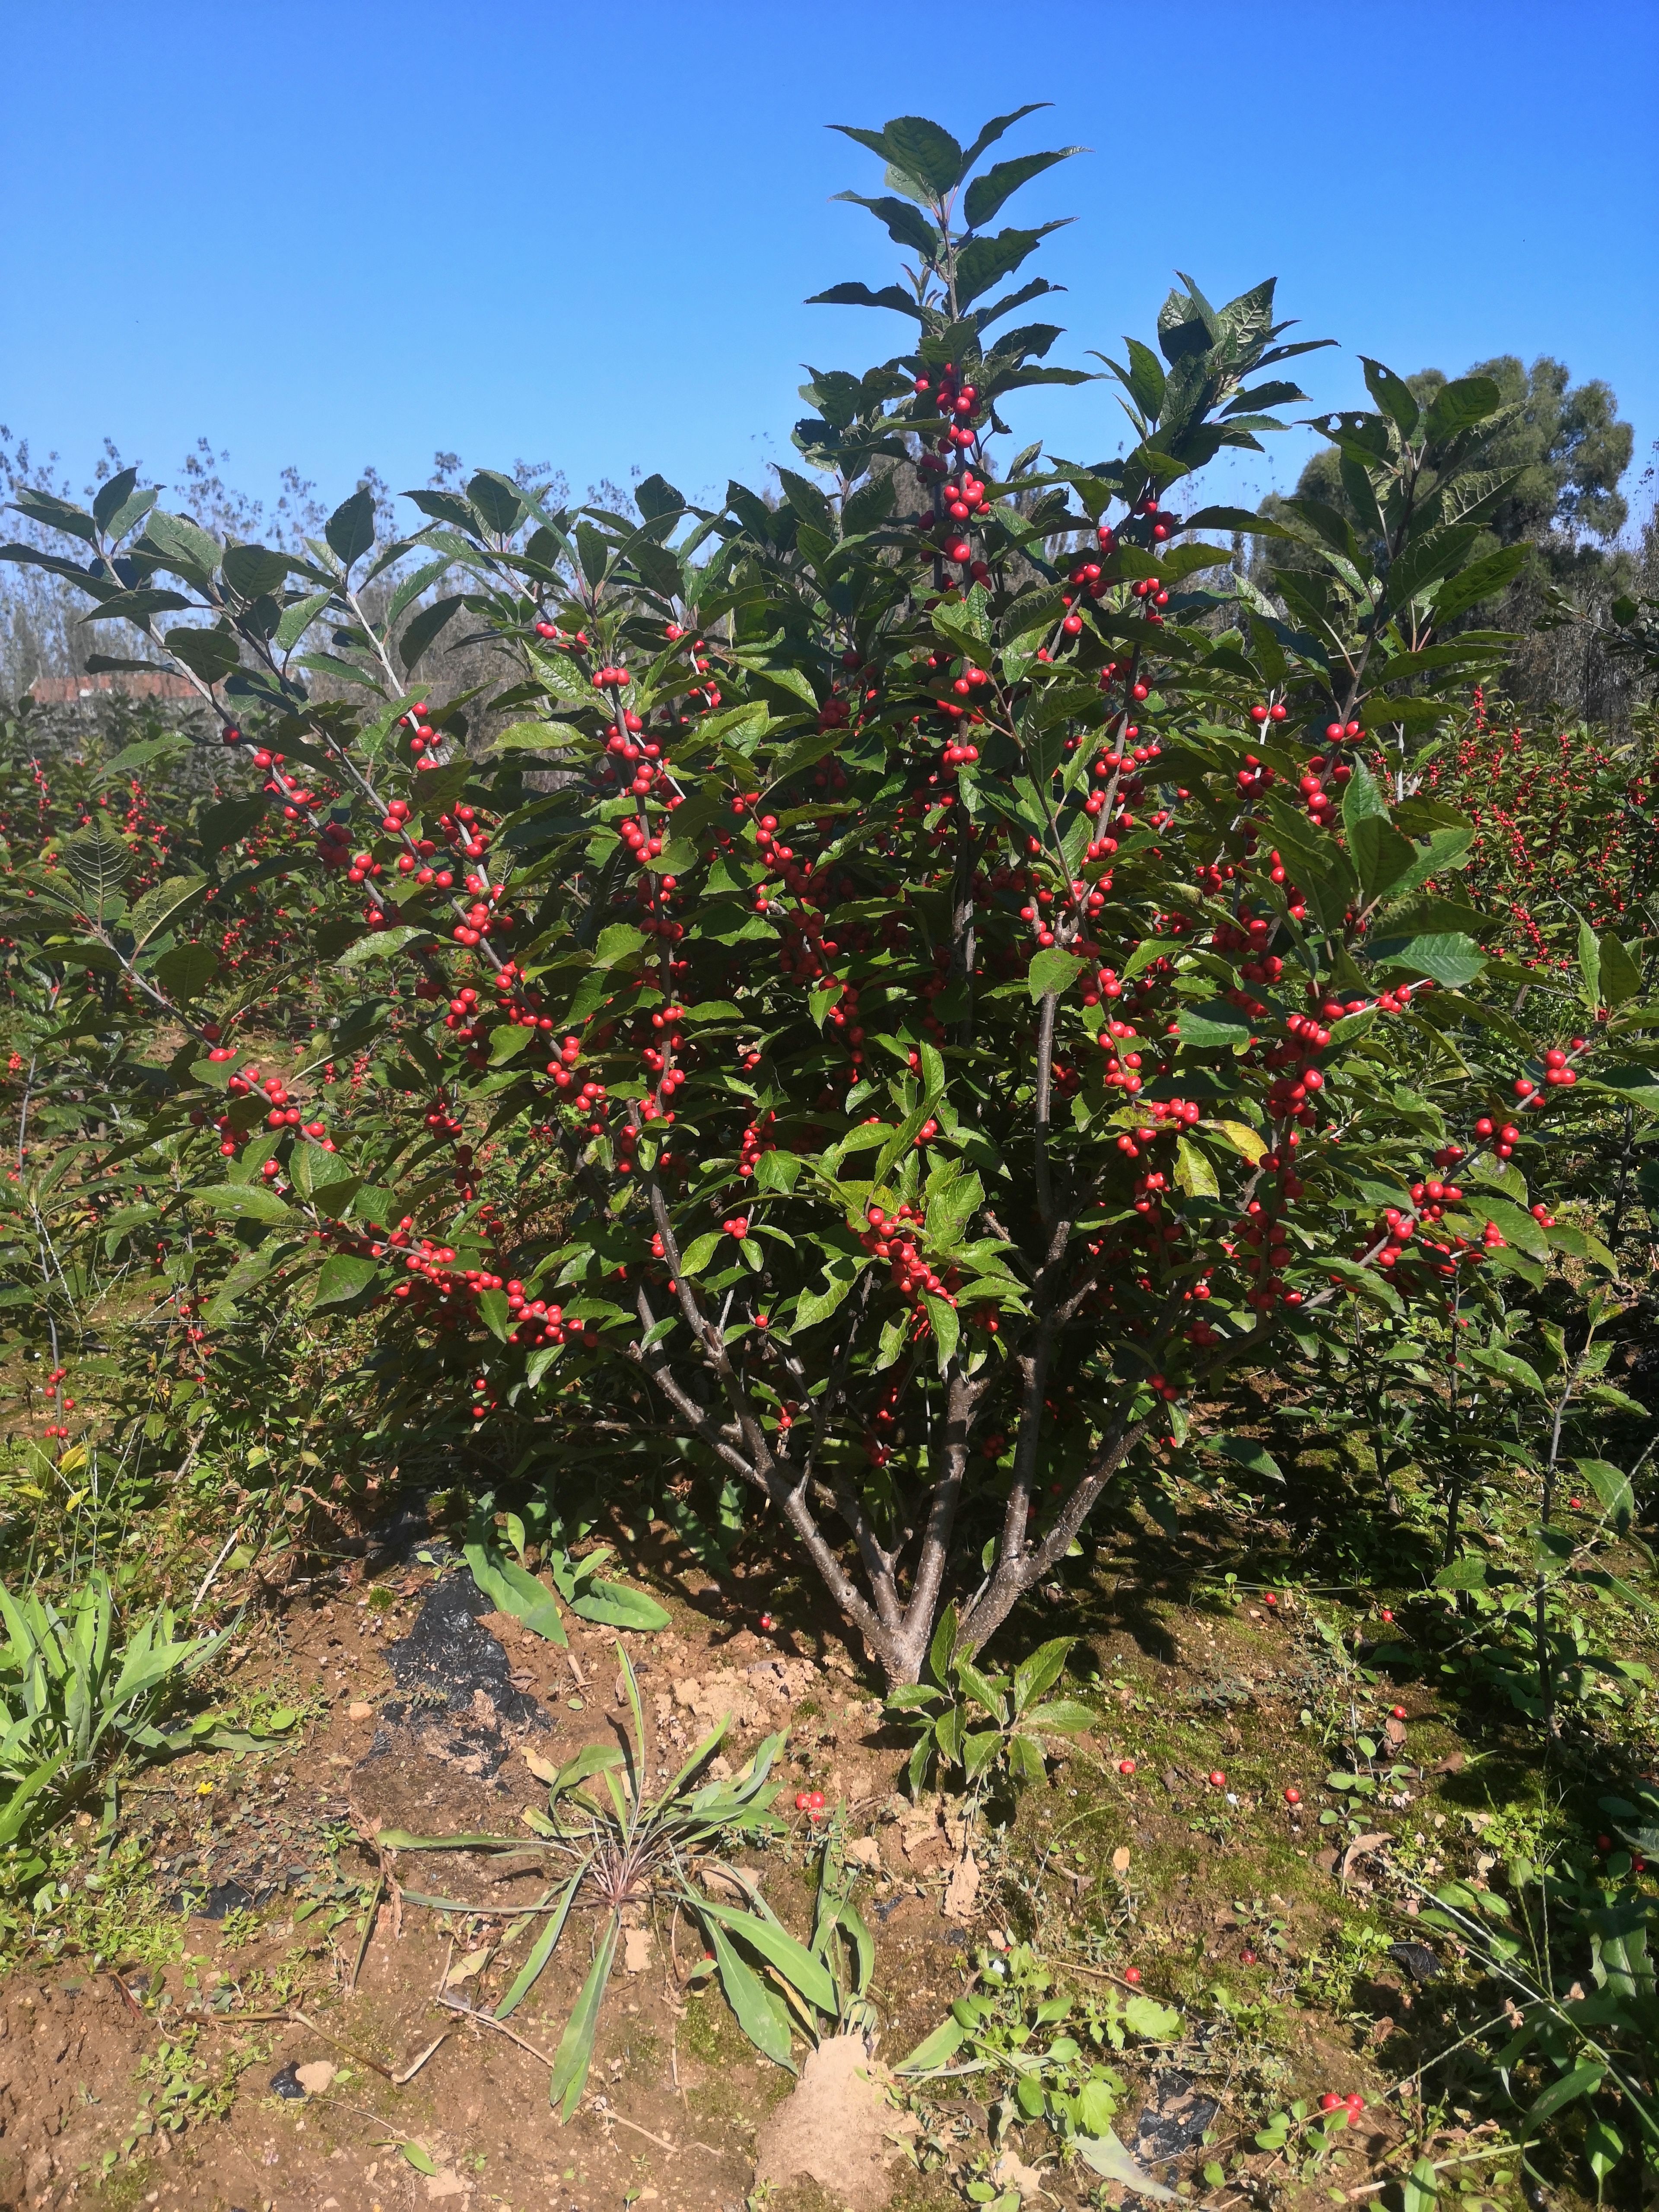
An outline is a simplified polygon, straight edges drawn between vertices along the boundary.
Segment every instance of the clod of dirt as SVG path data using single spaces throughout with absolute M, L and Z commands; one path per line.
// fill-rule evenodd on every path
M 829 2038 L 808 2057 L 798 2085 L 767 2119 L 757 2139 L 757 2186 L 787 2187 L 803 2175 L 817 2181 L 851 2212 L 880 2212 L 890 2197 L 895 2180 L 889 2166 L 897 2154 L 892 2137 L 902 2131 L 904 2120 L 887 2103 L 861 2036 L 856 2033 Z
M 295 2071 L 296 2081 L 302 2091 L 308 2096 L 324 2094 L 333 2082 L 338 2069 L 333 2063 L 326 2060 L 317 2060 L 295 2067 Z
M 410 1696 L 407 1707 L 393 1702 L 381 1708 L 386 1723 L 417 1725 L 419 1712 L 446 1717 L 428 1747 L 481 1778 L 494 1776 L 508 1753 L 501 1725 L 546 1724 L 540 1705 L 513 1687 L 508 1658 L 501 1644 L 478 1624 L 480 1616 L 492 1609 L 467 1572 L 448 1575 L 431 1588 L 406 1638 L 386 1647 L 386 1659 L 396 1683 Z M 377 1731 L 373 1756 L 383 1731 Z
M 1134 2148 L 1137 2156 L 1149 2167 L 1175 2159 L 1197 2148 L 1219 2110 L 1218 2100 L 1195 2090 L 1191 2077 L 1176 2070 L 1153 2076 L 1153 2098 L 1139 2116 Z
M 299 2080 L 296 2064 L 291 2060 L 272 2074 L 269 2085 L 270 2091 L 280 2098 L 291 2100 L 303 2100 L 307 2094 Z
M 1388 1954 L 1418 1983 L 1427 1983 L 1438 1978 L 1443 1970 L 1435 1953 L 1425 1944 L 1413 1940 L 1390 1944 Z

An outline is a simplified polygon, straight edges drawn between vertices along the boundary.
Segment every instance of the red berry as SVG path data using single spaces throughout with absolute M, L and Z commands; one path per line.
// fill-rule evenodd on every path
M 1225 1784 L 1225 1774 L 1220 1770 L 1212 1770 L 1207 1778 L 1210 1786 L 1218 1789 L 1224 1788 Z
M 1283 1793 L 1285 1802 L 1289 1805 L 1294 1806 L 1301 1802 L 1301 1791 L 1296 1787 L 1292 1785 L 1285 1788 Z
M 1396 1705 L 1390 1709 L 1392 1717 L 1399 1721 L 1403 1721 L 1407 1717 L 1407 1710 L 1403 1705 Z
M 1132 1776 L 1136 1771 L 1137 1762 L 1132 1758 L 1126 1757 L 1118 1762 L 1118 1771 L 1124 1776 Z
M 1344 2100 L 1334 2092 L 1327 2092 L 1322 2097 L 1320 2102 L 1322 2110 L 1328 2112 L 1336 2110 L 1343 2105 Z
M 1123 1976 L 1125 1982 L 1133 1984 L 1138 1984 L 1141 1980 L 1140 1970 L 1132 1966 L 1125 1969 Z

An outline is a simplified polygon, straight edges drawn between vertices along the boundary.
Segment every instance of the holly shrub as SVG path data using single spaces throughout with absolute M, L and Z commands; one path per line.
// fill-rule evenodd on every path
M 1090 369 L 1049 365 L 1060 331 L 1015 313 L 1054 288 L 1020 273 L 1052 225 L 993 228 L 1011 195 L 1075 149 L 983 161 L 1022 111 L 989 123 L 969 149 L 921 118 L 846 133 L 886 167 L 869 209 L 909 259 L 899 279 L 818 295 L 898 318 L 901 350 L 864 373 L 811 369 L 796 468 L 708 512 L 652 476 L 635 514 L 554 510 L 505 474 L 410 495 L 424 526 L 377 544 L 371 492 L 349 497 L 302 554 L 219 540 L 120 475 L 87 512 L 33 493 L 18 504 L 66 549 L 8 548 L 74 580 L 95 620 L 195 680 L 216 732 L 188 818 L 162 843 L 88 790 L 70 832 L 12 793 L 11 972 L 31 1039 L 12 1076 L 80 1111 L 81 1220 L 107 1261 L 137 1269 L 164 1247 L 160 1300 L 206 1358 L 261 1304 L 370 1329 L 383 1389 L 464 1383 L 480 1429 L 550 1423 L 568 1453 L 655 1474 L 711 1527 L 746 1493 L 798 1544 L 892 1681 L 915 1681 L 947 1601 L 971 1652 L 1074 1547 L 1090 1515 L 1155 1498 L 1206 1428 L 1224 1370 L 1270 1373 L 1347 1337 L 1356 1314 L 1452 1333 L 1563 1251 L 1593 1272 L 1607 1249 L 1553 1210 L 1565 1126 L 1581 1148 L 1656 1106 L 1640 911 L 1585 921 L 1571 972 L 1508 956 L 1465 874 L 1477 833 L 1427 772 L 1504 644 L 1476 622 L 1524 552 L 1472 553 L 1507 483 L 1486 458 L 1507 420 L 1492 382 L 1465 377 L 1421 406 L 1396 374 L 1364 359 L 1370 407 L 1320 418 L 1362 527 L 1306 499 L 1276 520 L 1180 501 L 1181 485 L 1226 447 L 1252 447 L 1302 399 L 1271 282 L 1217 307 L 1184 276 L 1155 326 Z M 1133 439 L 1122 458 L 1083 465 L 1014 444 L 1007 422 L 1022 388 L 1115 383 Z M 46 1219 L 68 1152 L 19 1170 L 13 1262 L 58 1297 Z M 434 707 L 415 672 L 441 636 L 490 639 L 500 682 Z M 1253 531 L 1286 556 L 1267 598 L 1236 568 L 1230 539 Z M 177 734 L 104 771 L 141 778 Z

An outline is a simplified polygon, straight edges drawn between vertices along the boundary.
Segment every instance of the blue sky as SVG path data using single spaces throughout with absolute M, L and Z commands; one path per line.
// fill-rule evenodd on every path
M 438 447 L 483 464 L 549 460 L 575 485 L 659 468 L 694 496 L 787 460 L 802 362 L 860 367 L 898 349 L 908 325 L 890 316 L 804 307 L 803 296 L 848 276 L 884 282 L 896 251 L 864 212 L 830 202 L 836 189 L 880 190 L 876 161 L 823 125 L 930 112 L 965 137 L 987 114 L 1048 98 L 1003 150 L 1079 142 L 1096 149 L 1028 186 L 1010 211 L 1018 221 L 1077 215 L 1036 264 L 1070 289 L 1054 307 L 1067 362 L 1150 327 L 1176 267 L 1219 299 L 1276 273 L 1282 311 L 1345 349 L 1310 358 L 1306 388 L 1324 406 L 1358 394 L 1356 351 L 1455 372 L 1482 354 L 1550 351 L 1612 382 L 1638 433 L 1637 476 L 1659 436 L 1654 82 L 1659 82 L 1659 12 L 1649 0 L 1615 0 L 1593 13 L 1537 0 L 1328 0 L 1038 9 L 959 0 L 947 9 L 779 0 L 615 0 L 605 9 L 445 0 L 15 0 L 8 12 L 0 193 L 0 420 L 83 481 L 106 434 L 166 480 L 198 435 L 229 453 L 227 478 L 263 494 L 291 461 L 332 501 L 373 462 L 395 486 L 425 482 Z M 1109 386 L 1027 401 L 1016 427 L 1079 459 L 1116 450 L 1120 432 Z M 1221 495 L 1248 498 L 1292 479 L 1308 442 L 1302 434 L 1247 460 Z

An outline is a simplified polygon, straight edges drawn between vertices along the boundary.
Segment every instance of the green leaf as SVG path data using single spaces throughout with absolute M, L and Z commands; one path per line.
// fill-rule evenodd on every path
M 1251 1017 L 1227 1001 L 1213 1001 L 1180 1008 L 1177 1016 L 1177 1033 L 1182 1042 L 1200 1048 L 1240 1045 L 1249 1041 L 1255 1027 Z
M 143 894 L 131 908 L 125 925 L 133 936 L 135 951 L 159 933 L 169 920 L 194 903 L 210 879 L 200 874 L 167 878 Z
M 490 531 L 501 538 L 510 537 L 529 516 L 531 510 L 526 500 L 511 479 L 495 471 L 483 470 L 477 472 L 466 485 L 466 498 Z
M 572 1601 L 572 1610 L 584 1619 L 625 1629 L 655 1632 L 672 1626 L 671 1614 L 643 1592 L 617 1582 L 595 1582 Z
M 1383 817 L 1366 814 L 1357 821 L 1349 836 L 1349 851 L 1359 878 L 1362 890 L 1368 903 L 1383 896 L 1404 882 L 1417 859 L 1413 845 Z
M 1362 355 L 1360 358 L 1366 384 L 1380 410 L 1392 418 L 1403 438 L 1411 438 L 1419 418 L 1419 405 L 1405 380 L 1382 364 Z
M 0 1808 L 0 1850 L 14 1844 L 24 1830 L 28 1808 L 67 1763 L 70 1754 L 65 1749 L 34 1768 L 16 1785 Z
M 585 1869 L 580 1867 L 566 1885 L 525 1962 L 493 2015 L 498 2020 L 507 2019 L 534 1987 L 560 1939 Z
M 833 2016 L 837 2009 L 834 1981 L 822 1961 L 780 1926 L 758 1914 L 705 1899 L 698 1903 L 699 1917 L 717 1922 L 765 1958 L 811 2005 Z
M 464 594 L 447 595 L 416 612 L 404 628 L 397 643 L 398 656 L 406 674 L 412 671 L 465 602 Z
M 1032 229 L 1006 228 L 992 236 L 975 237 L 961 248 L 957 258 L 956 285 L 958 307 L 963 308 L 1018 267 L 1045 236 L 1065 224 L 1057 220 Z
M 216 571 L 222 550 L 216 540 L 189 519 L 157 510 L 149 514 L 140 550 L 151 550 L 161 556 L 164 565 L 190 580 L 204 581 Z
M 1500 1347 L 1488 1346 L 1466 1347 L 1465 1356 L 1468 1360 L 1489 1372 L 1542 1397 L 1548 1397 L 1547 1389 L 1534 1368 L 1524 1359 Z
M 219 970 L 219 956 L 213 947 L 205 944 L 185 943 L 172 948 L 155 962 L 154 972 L 157 981 L 174 1001 L 186 1003 L 202 995 L 211 985 Z
M 1184 1136 L 1177 1136 L 1175 1180 L 1179 1188 L 1194 1196 L 1215 1197 L 1219 1196 L 1219 1185 L 1213 1165 L 1206 1153 Z
M 1160 2041 L 1171 2040 L 1180 2033 L 1182 2016 L 1177 2008 L 1163 2003 L 1140 1992 L 1128 1997 L 1123 2007 L 1123 2021 L 1130 2032 L 1145 2039 Z
M 896 243 L 907 246 L 931 263 L 938 257 L 941 242 L 939 234 L 914 203 L 888 195 L 872 198 L 848 190 L 832 196 L 836 199 L 864 206 L 885 225 L 890 237 Z
M 1386 820 L 1389 813 L 1386 799 L 1368 768 L 1362 763 L 1355 763 L 1352 777 L 1343 795 L 1342 813 L 1345 833 L 1352 839 L 1357 823 L 1373 817 Z
M 435 2177 L 440 2170 L 432 2157 L 422 2145 L 413 2141 L 407 2141 L 400 2146 L 401 2154 L 409 2166 L 424 2176 Z
M 543 720 L 521 720 L 514 722 L 499 732 L 494 740 L 493 750 L 497 753 L 515 750 L 548 751 L 564 748 L 570 741 L 569 728 L 562 723 Z
M 194 1188 L 191 1194 L 229 1216 L 268 1223 L 287 1222 L 293 1218 L 289 1206 L 262 1182 Z
M 1475 979 L 1487 965 L 1486 957 L 1473 939 L 1460 932 L 1414 936 L 1393 950 L 1377 946 L 1377 965 L 1389 969 L 1401 969 L 1410 974 L 1428 976 L 1447 988 L 1461 988 Z
M 348 497 L 331 514 L 325 527 L 325 541 L 347 569 L 374 544 L 374 501 L 373 493 L 364 486 Z
M 1278 1462 L 1266 1447 L 1256 1440 L 1218 1433 L 1201 1441 L 1198 1449 L 1237 1463 L 1253 1473 L 1281 1484 L 1285 1479 Z
M 352 942 L 335 963 L 337 969 L 349 970 L 373 961 L 391 957 L 418 939 L 430 939 L 433 932 L 422 927 L 404 925 L 367 933 Z
M 894 2068 L 897 2074 L 924 2073 L 948 2064 L 960 2049 L 966 2037 L 966 2031 L 956 2019 L 948 2017 Z
M 498 1611 L 511 1615 L 547 1641 L 562 1648 L 568 1641 L 556 1601 L 547 1589 L 523 1567 L 491 1547 L 477 1542 L 469 1542 L 462 1548 L 477 1586 Z
M 166 632 L 164 641 L 167 650 L 203 682 L 215 686 L 238 670 L 240 665 L 240 643 L 235 633 L 227 627 L 218 626 L 211 628 L 179 627 Z
M 1253 1166 L 1259 1163 L 1269 1148 L 1267 1139 L 1250 1125 L 1229 1120 L 1205 1120 L 1200 1126 L 1219 1135 Z
M 331 1306 L 350 1303 L 379 1278 L 380 1269 L 373 1260 L 335 1253 L 325 1261 L 320 1271 L 312 1304 L 313 1310 Z
M 219 801 L 203 810 L 198 830 L 204 852 L 210 857 L 229 846 L 242 842 L 267 818 L 268 810 L 265 796 L 256 793 L 247 797 Z
M 1108 2181 L 1117 2183 L 1139 2197 L 1157 2202 L 1177 2202 L 1176 2192 L 1154 2180 L 1114 2132 L 1109 2130 L 1098 2136 L 1078 2136 L 1071 2145 L 1092 2169 Z
M 1059 994 L 1069 988 L 1081 971 L 1085 963 L 1079 957 L 1055 946 L 1039 951 L 1032 958 L 1027 971 L 1027 985 L 1033 1005 L 1051 994 Z
M 1436 625 L 1443 625 L 1477 603 L 1505 589 L 1531 557 L 1532 546 L 1523 542 L 1494 551 L 1448 578 L 1435 596 L 1433 611 Z
M 275 633 L 274 641 L 276 649 L 283 653 L 291 652 L 316 619 L 330 604 L 335 595 L 331 591 L 325 590 L 307 596 L 294 602 L 285 608 Z
M 1610 933 L 1602 935 L 1599 945 L 1599 965 L 1601 996 L 1608 1006 L 1615 1008 L 1640 995 L 1643 986 L 1642 970 L 1638 961 L 1616 936 Z
M 889 121 L 881 134 L 890 164 L 938 197 L 952 191 L 963 173 L 963 155 L 956 139 L 939 124 L 918 116 L 903 116 Z
M 696 1899 L 716 1962 L 716 1968 L 725 1996 L 744 2034 L 762 2054 L 786 2070 L 794 2072 L 790 2053 L 791 2036 L 788 2022 L 781 2003 L 775 2003 L 758 1978 L 735 1950 L 716 1917 L 706 1912 L 706 1899 Z
M 1594 2094 L 1599 2088 L 1605 2075 L 1605 2067 L 1584 2059 L 1547 2087 L 1534 2102 L 1526 2115 L 1520 2131 L 1522 2142 L 1530 2140 L 1545 2120 L 1579 2098 Z
M 556 2052 L 550 2085 L 550 2104 L 558 2107 L 561 2125 L 572 2118 L 585 2085 L 593 2049 L 602 2002 L 617 1950 L 621 1917 L 612 1913 Z
M 1036 153 L 999 162 L 970 182 L 963 197 L 963 211 L 969 227 L 977 229 L 994 217 L 1013 192 L 1034 177 L 1061 161 L 1086 149 L 1079 145 L 1060 149 Z
M 1074 1699 L 1058 1699 L 1042 1704 L 1028 1711 L 1022 1717 L 1021 1726 L 1030 1733 L 1038 1735 L 1048 1734 L 1075 1735 L 1085 1732 L 1095 1725 L 1097 1717 L 1089 1707 Z
M 1433 398 L 1422 430 L 1431 447 L 1443 443 L 1489 417 L 1503 404 L 1500 388 L 1492 379 L 1477 375 L 1455 380 L 1443 386 Z
M 1479 1553 L 1468 1553 L 1438 1571 L 1434 1577 L 1435 1588 L 1455 1590 L 1474 1590 L 1485 1588 L 1486 1570 L 1485 1559 Z
M 100 908 L 114 896 L 135 865 L 135 855 L 123 840 L 116 836 L 101 811 L 88 826 L 64 841 L 62 854 L 75 880 Z
M 1634 1496 L 1630 1477 L 1617 1467 L 1601 1459 L 1576 1459 L 1572 1463 L 1622 1534 L 1628 1526 L 1634 1514 Z
M 222 571 L 226 582 L 241 599 L 250 602 L 263 596 L 276 594 L 281 588 L 291 566 L 289 556 L 253 543 L 229 547 L 222 556 Z
M 1047 1641 L 1015 1668 L 1013 1679 L 1015 1712 L 1021 1713 L 1034 1698 L 1040 1698 L 1059 1679 L 1077 1639 L 1073 1638 L 1061 1638 Z
M 619 1746 L 614 1743 L 598 1743 L 586 1746 L 560 1769 L 550 1786 L 550 1796 L 554 1799 L 592 1777 L 615 1771 L 626 1765 L 626 1755 Z

